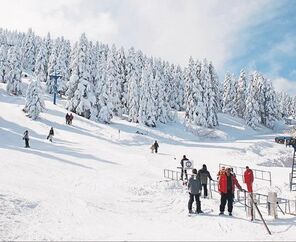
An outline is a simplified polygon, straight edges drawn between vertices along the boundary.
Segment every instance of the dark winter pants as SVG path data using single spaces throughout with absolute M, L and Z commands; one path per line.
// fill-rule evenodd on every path
M 181 170 L 181 180 L 183 180 L 183 173 L 185 173 L 185 175 L 186 181 L 188 179 L 187 170 L 183 170 L 183 167 Z
M 29 145 L 29 139 L 25 139 L 25 147 L 27 148 L 31 147 Z
M 200 198 L 200 194 L 193 194 L 189 193 L 188 209 L 190 212 L 192 209 L 192 205 L 194 201 L 195 198 L 196 204 L 196 210 L 197 212 L 201 211 L 201 205 Z
M 233 200 L 234 194 L 231 192 L 227 192 L 229 193 L 221 193 L 221 199 L 220 208 L 220 212 L 224 212 L 226 204 L 227 201 L 228 207 L 228 212 L 231 213 L 232 213 L 233 207 Z
M 158 147 L 155 147 L 155 153 L 158 153 Z
M 202 184 L 202 187 L 204 191 L 204 198 L 208 196 L 207 184 Z

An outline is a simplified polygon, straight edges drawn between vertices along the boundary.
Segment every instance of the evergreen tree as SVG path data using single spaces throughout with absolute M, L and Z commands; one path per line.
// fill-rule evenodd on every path
M 235 109 L 238 116 L 238 117 L 243 118 L 244 118 L 245 111 L 246 107 L 246 100 L 247 82 L 246 75 L 244 70 L 243 68 L 240 72 L 239 78 L 237 84 L 237 89 L 235 101 Z
M 88 118 L 92 116 L 93 107 L 95 103 L 95 97 L 93 91 L 93 87 L 90 81 L 90 72 L 88 52 L 88 41 L 84 33 L 80 38 L 79 42 L 73 52 L 72 58 L 71 69 L 72 71 L 66 95 L 68 96 L 68 101 L 66 105 L 67 109 L 81 116 Z
M 6 88 L 8 93 L 15 95 L 20 95 L 22 94 L 21 77 L 22 72 L 21 69 L 21 62 L 19 58 L 20 55 L 19 55 L 17 47 L 11 47 L 8 52 L 8 56 L 7 75 L 5 76 L 6 80 L 5 81 L 7 84 Z
M 42 89 L 39 81 L 38 80 L 36 81 L 31 81 L 26 93 L 26 100 L 24 110 L 30 118 L 34 119 L 34 120 L 38 118 L 41 111 L 42 112 L 45 108 L 45 107 L 42 95 Z
M 257 85 L 259 76 L 257 72 L 255 72 L 251 77 L 251 81 L 250 81 L 248 89 L 248 93 L 246 101 L 246 109 L 245 118 L 246 122 L 250 127 L 255 128 L 259 125 L 260 121 L 260 113 L 258 99 L 258 94 Z
M 29 73 L 34 72 L 35 62 L 36 48 L 36 44 L 35 35 L 32 30 L 33 29 L 29 29 L 22 42 L 22 61 L 21 59 L 22 64 L 22 68 Z
M 42 41 L 40 44 L 39 50 L 37 55 L 36 60 L 34 71 L 34 73 L 38 81 L 45 82 L 47 78 L 47 52 L 45 42 Z
M 226 73 L 224 81 L 223 96 L 223 106 L 222 111 L 231 115 L 232 116 L 236 116 L 237 114 L 235 108 L 235 101 L 236 93 L 234 81 L 234 76 L 232 75 L 228 72 L 229 73 Z
M 0 45 L 0 82 L 5 82 L 5 77 L 7 70 L 7 46 L 5 44 L 1 44 L 3 45 Z

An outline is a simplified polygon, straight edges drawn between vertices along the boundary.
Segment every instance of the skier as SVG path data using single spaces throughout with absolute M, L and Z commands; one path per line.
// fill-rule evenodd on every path
M 47 138 L 51 143 L 52 141 L 52 139 L 54 135 L 54 131 L 52 126 L 47 137 Z
M 70 113 L 69 118 L 69 125 L 72 125 L 72 122 L 74 117 L 72 113 Z
M 200 195 L 201 191 L 201 185 L 200 178 L 197 174 L 197 170 L 193 168 L 192 173 L 193 173 L 189 180 L 188 184 L 189 198 L 188 205 L 188 209 L 190 214 L 193 213 L 192 209 L 192 205 L 195 198 L 196 204 L 196 210 L 195 212 L 199 214 L 199 213 L 203 213 L 203 211 L 201 209 Z
M 181 175 L 180 180 L 183 180 L 183 174 L 185 173 L 186 180 L 188 180 L 187 170 L 185 169 L 184 168 L 184 160 L 185 162 L 189 159 L 184 155 L 183 154 L 183 158 L 182 158 L 180 163 L 181 165 Z
M 211 181 L 213 180 L 211 176 L 209 171 L 207 170 L 207 166 L 204 164 L 203 163 L 202 170 L 201 168 L 198 172 L 198 174 L 200 178 L 202 187 L 204 191 L 204 197 L 205 199 L 208 195 L 208 192 L 207 187 L 208 177 Z
M 155 153 L 159 153 L 158 152 L 159 145 L 157 141 L 155 141 L 153 145 L 154 147 Z
M 25 148 L 30 148 L 29 141 L 29 134 L 27 129 L 24 133 L 23 140 L 25 140 Z
M 219 215 L 223 215 L 225 210 L 226 202 L 228 203 L 228 208 L 229 216 L 232 216 L 233 204 L 233 199 L 235 188 L 236 185 L 239 190 L 243 190 L 242 189 L 236 178 L 231 173 L 231 169 L 229 168 L 227 168 L 225 173 L 220 175 L 219 183 L 218 185 L 218 189 L 221 195 L 220 211 Z
M 69 116 L 68 112 L 65 117 L 66 121 L 66 124 L 70 125 L 69 124 L 70 114 Z
M 253 191 L 253 185 L 254 177 L 253 172 L 247 165 L 246 167 L 246 171 L 244 173 L 244 183 L 246 183 L 247 187 L 247 191 L 252 193 Z

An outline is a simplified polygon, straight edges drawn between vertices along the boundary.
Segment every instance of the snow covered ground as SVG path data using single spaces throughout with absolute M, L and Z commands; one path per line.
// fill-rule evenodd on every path
M 253 240 L 275 240 L 280 241 L 295 240 L 296 217 L 279 214 L 279 219 L 275 221 L 267 217 L 265 209 L 263 214 L 273 235 L 268 235 L 260 221 L 250 222 L 242 206 L 236 203 L 234 207 L 234 217 L 218 217 L 219 197 L 216 193 L 213 199 L 202 199 L 202 208 L 206 214 L 191 217 L 187 217 L 187 206 L 188 196 L 184 187 L 177 181 L 169 181 L 163 178 L 163 168 L 175 170 L 184 154 L 194 161 L 195 166 L 199 168 L 205 163 L 214 178 L 220 163 L 224 163 L 272 171 L 273 186 L 269 187 L 268 183 L 256 181 L 255 190 L 265 194 L 270 190 L 277 191 L 279 196 L 294 199 L 296 194 L 288 192 L 288 174 L 291 168 L 289 163 L 285 162 L 292 154 L 292 150 L 274 142 L 274 136 L 281 133 L 284 126 L 279 126 L 276 133 L 264 128 L 255 131 L 244 125 L 242 121 L 225 115 L 219 115 L 220 125 L 219 130 L 197 130 L 202 136 L 198 137 L 186 131 L 181 120 L 152 129 L 117 119 L 110 125 L 99 124 L 74 115 L 73 126 L 67 126 L 64 119 L 66 112 L 60 99 L 56 107 L 47 98 L 46 105 L 47 109 L 36 122 L 31 120 L 22 112 L 24 98 L 8 96 L 4 90 L 4 85 L 0 83 L 0 185 L 0 239 L 5 240 Z M 25 149 L 22 135 L 25 129 L 29 129 L 31 149 Z M 154 140 L 158 140 L 160 147 L 158 154 L 152 154 L 149 148 Z M 53 144 L 46 140 L 50 127 L 54 127 L 55 133 Z M 177 115 L 182 121 L 182 114 Z

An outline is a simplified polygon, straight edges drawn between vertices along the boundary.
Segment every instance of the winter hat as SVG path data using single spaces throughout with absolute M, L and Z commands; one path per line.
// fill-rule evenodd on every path
M 206 164 L 204 164 L 202 165 L 203 169 L 207 169 L 207 168 Z
M 197 169 L 192 169 L 192 173 L 195 174 L 197 174 Z

